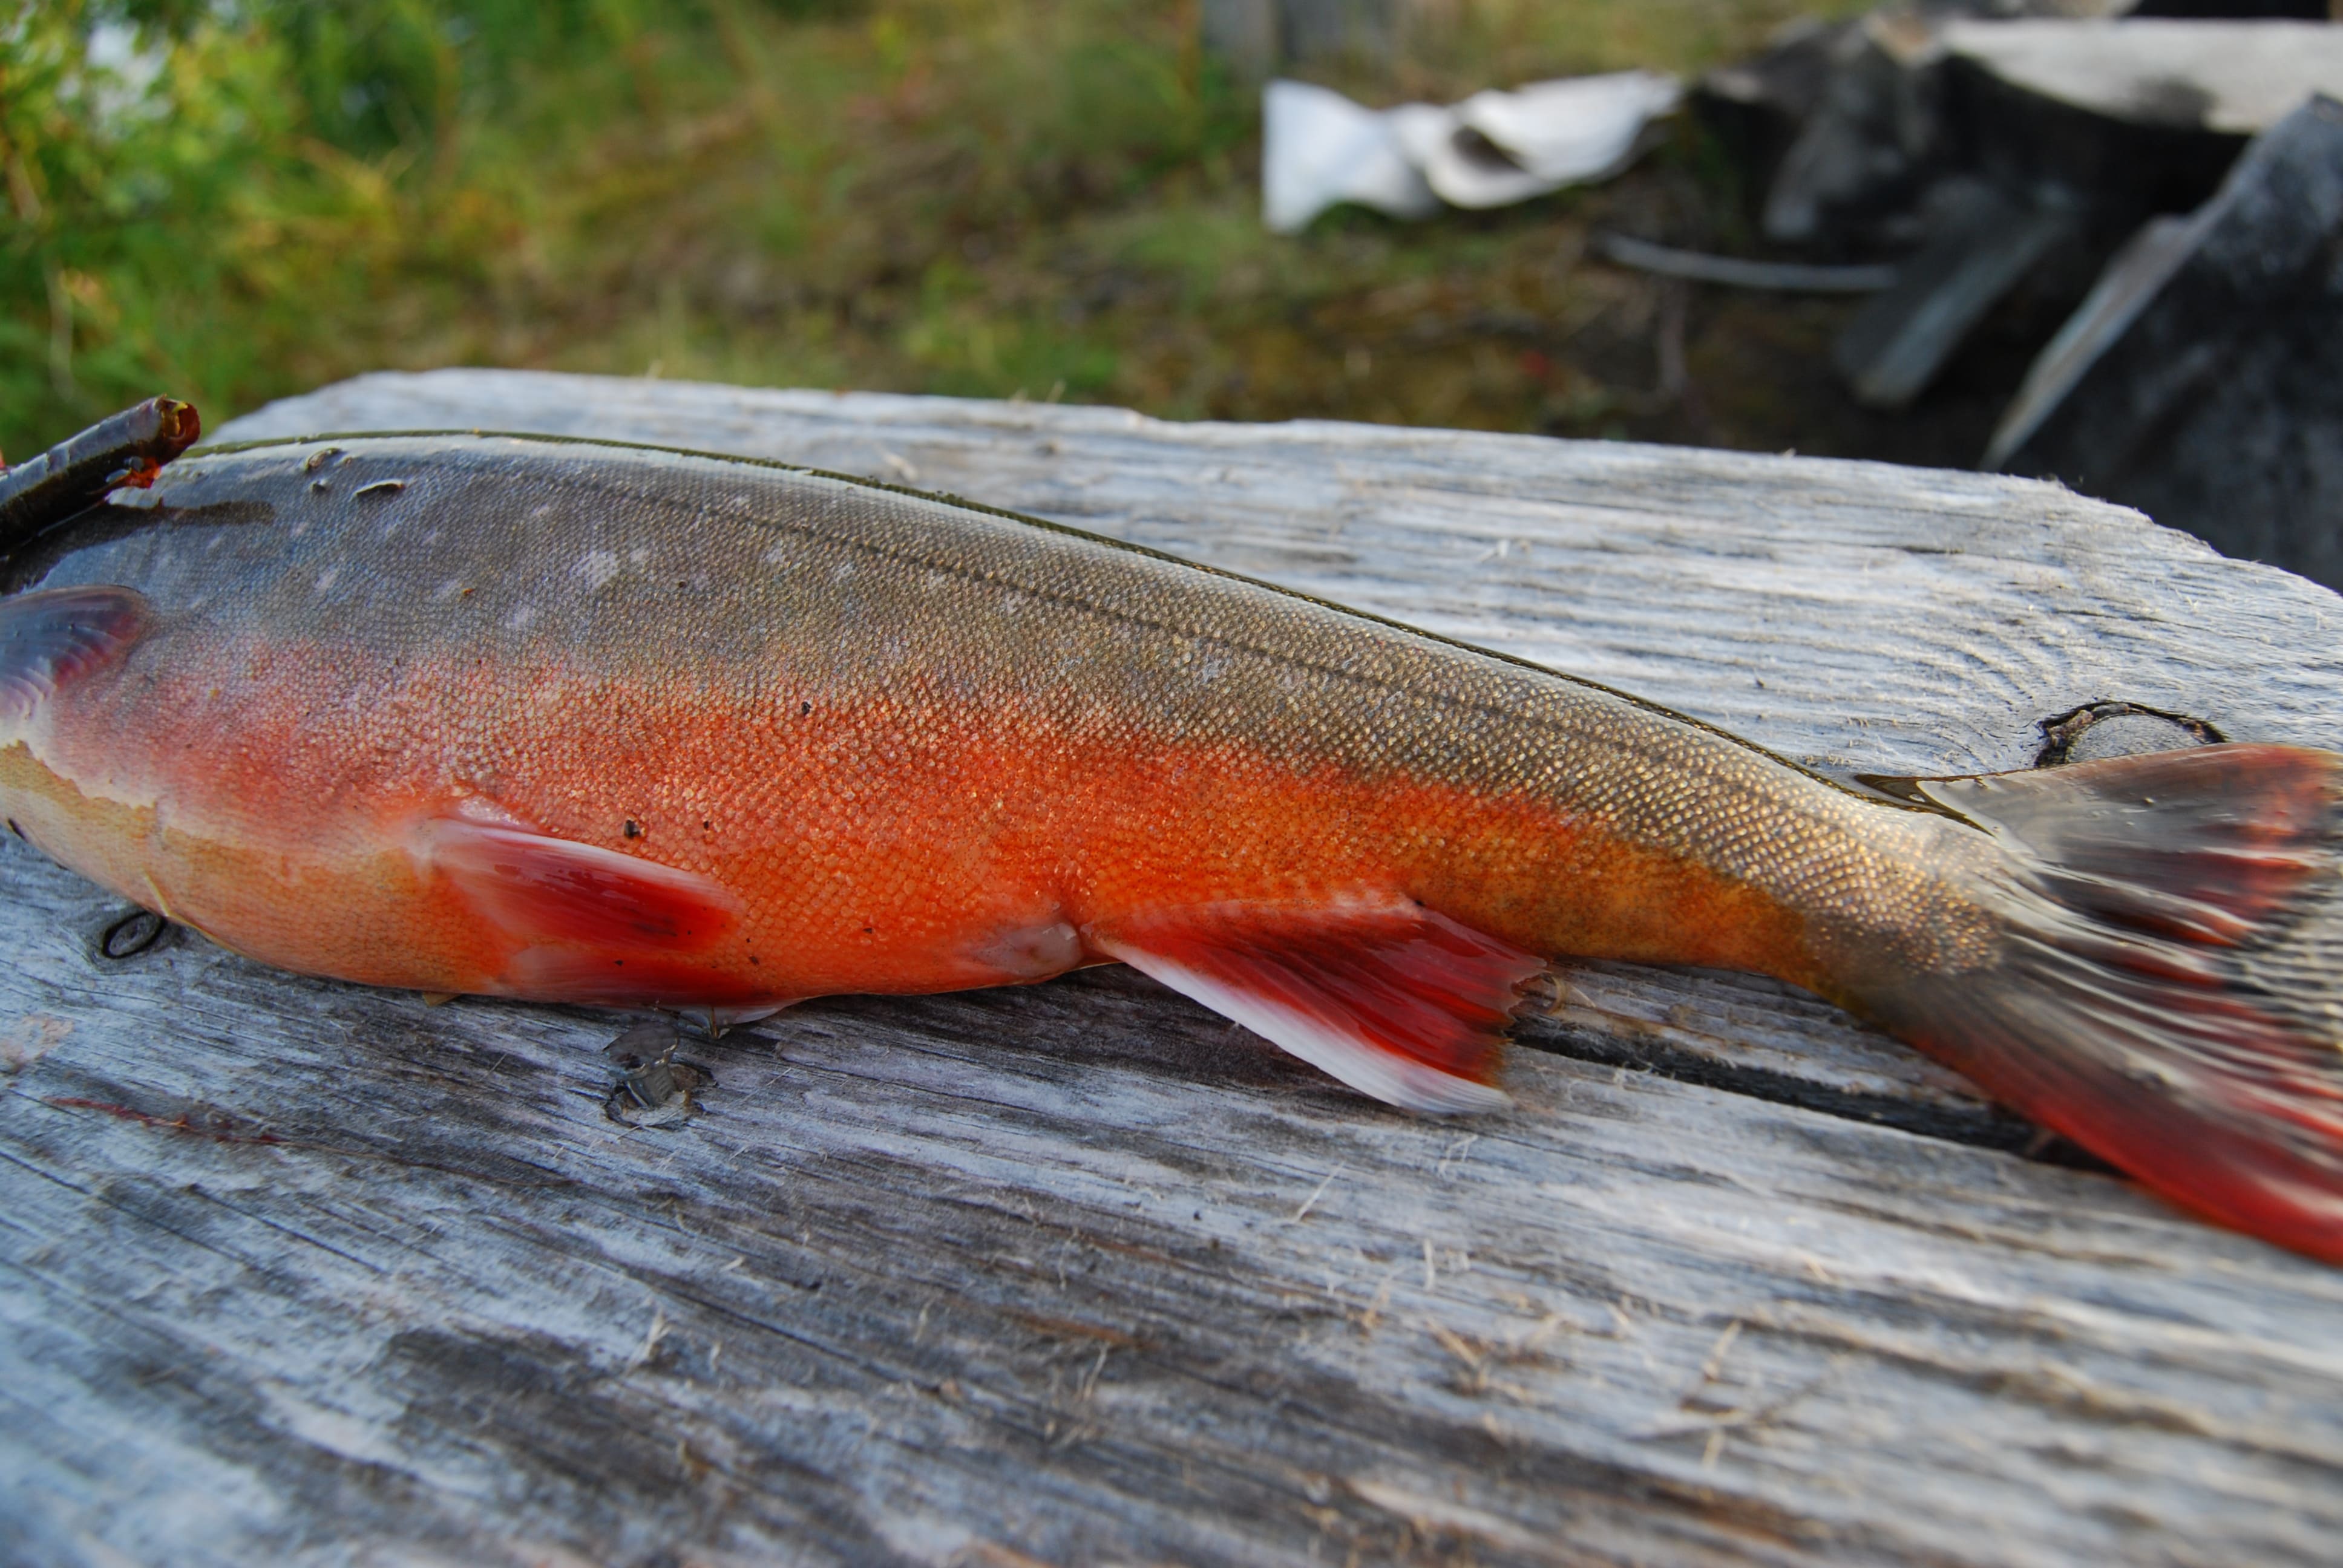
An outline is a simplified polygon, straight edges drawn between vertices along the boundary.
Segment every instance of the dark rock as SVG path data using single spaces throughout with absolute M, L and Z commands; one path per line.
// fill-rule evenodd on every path
M 1955 55 L 1945 65 L 1943 86 L 1948 114 L 1958 127 L 1960 166 L 2012 192 L 2058 191 L 2104 257 L 2151 215 L 2187 212 L 2209 198 L 2250 139 L 2250 134 L 2211 129 L 2195 121 L 2124 119 L 2082 107 L 2003 80 L 1975 60 Z
M 2257 138 L 2212 201 L 2191 218 L 2152 227 L 2110 266 L 2097 287 L 2038 360 L 1986 455 L 1988 467 L 2058 478 L 2079 490 L 2134 506 L 2233 555 L 2271 562 L 2332 586 L 2343 586 L 2343 104 L 2320 95 Z
M 1834 246 L 1908 242 L 1916 234 L 1895 220 L 1908 212 L 1943 163 L 1947 144 L 1939 106 L 1941 58 L 1936 45 L 1936 18 L 1916 6 L 1897 5 L 1875 11 L 1827 40 L 1828 75 L 1821 93 L 1770 179 L 1760 226 L 1768 239 L 1778 244 Z
M 1711 72 L 1695 89 L 1694 106 L 1759 201 L 1758 225 L 1767 240 L 1824 255 L 1873 256 L 1942 238 L 1927 210 L 1943 180 L 1970 178 L 1996 183 L 2024 206 L 2064 207 L 2077 219 L 2061 257 L 2077 265 L 2064 298 L 2076 299 L 2101 262 L 2148 216 L 2189 210 L 2208 197 L 2249 138 L 2343 67 L 2343 30 L 2237 17 L 2294 17 L 2300 0 L 2164 0 L 2151 8 L 2125 0 L 1896 0 L 1850 23 L 1795 28 L 1763 55 Z

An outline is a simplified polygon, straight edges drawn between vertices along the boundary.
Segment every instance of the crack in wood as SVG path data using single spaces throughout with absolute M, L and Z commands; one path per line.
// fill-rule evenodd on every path
M 2016 1154 L 2026 1159 L 2069 1169 L 2115 1174 L 2114 1169 L 2089 1152 L 2018 1116 L 1986 1103 L 1971 1110 L 1914 1101 L 1906 1097 L 1847 1089 L 1762 1068 L 1721 1061 L 1651 1039 L 1609 1034 L 1546 1019 L 1532 1019 L 1515 1027 L 1515 1045 L 1604 1066 L 1619 1067 L 1841 1119 L 1864 1122 L 1972 1147 Z

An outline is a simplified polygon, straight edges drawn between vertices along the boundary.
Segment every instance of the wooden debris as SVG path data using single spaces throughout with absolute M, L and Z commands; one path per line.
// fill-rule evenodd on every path
M 1903 266 L 1896 285 L 1855 317 L 1834 346 L 1834 361 L 1862 403 L 1878 407 L 1906 407 L 1927 387 L 1978 320 L 2075 228 L 2074 215 L 2061 206 L 2023 205 L 1984 182 L 1964 181 L 1939 187 L 1936 232 L 1927 246 Z
M 2077 488 L 2133 505 L 2236 556 L 2274 563 L 2330 585 L 2343 585 L 2343 286 L 2331 259 L 2343 233 L 2343 104 L 2323 96 L 2298 110 L 2257 141 L 2213 201 L 2189 219 L 2156 224 L 2112 263 L 2091 295 L 2036 361 L 1988 447 L 1986 464 L 2011 472 L 2056 477 Z
M 1607 231 L 1594 235 L 1591 246 L 1608 260 L 1656 275 L 1724 286 L 1769 291 L 1836 294 L 1877 292 L 1894 286 L 1902 269 L 1897 266 L 1879 264 L 1835 266 L 1765 260 L 1702 254 L 1663 246 Z

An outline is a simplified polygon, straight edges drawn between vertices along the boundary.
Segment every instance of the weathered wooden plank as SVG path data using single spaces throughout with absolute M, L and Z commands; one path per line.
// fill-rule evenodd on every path
M 1562 1018 L 1511 1069 L 1517 1111 L 1466 1124 L 1414 1119 L 1358 1101 L 1136 977 L 1106 970 L 1020 991 L 818 1001 L 687 1053 L 716 1071 L 705 1115 L 677 1132 L 625 1131 L 601 1116 L 603 1018 L 575 1010 L 420 1000 L 276 974 L 182 935 L 123 962 L 93 949 L 115 906 L 11 841 L 0 852 L 0 1557 L 12 1561 L 596 1563 L 2325 1562 L 2343 1516 L 2343 1274 L 2193 1223 L 2107 1177 L 1582 1058 L 1653 1040 L 1694 1062 L 1906 1105 L 1934 1079 L 1819 1005 L 1753 980 L 1579 969 Z M 1103 412 L 462 376 L 348 386 L 271 419 L 407 407 L 397 422 L 544 426 L 555 417 L 762 450 L 946 485 L 1266 572 L 1399 612 L 1598 673 L 1835 766 L 1956 767 L 2023 761 L 2036 718 L 2109 695 L 2201 713 L 2237 733 L 2333 739 L 2328 596 L 2042 486 L 1872 467 L 1343 427 L 1176 428 Z
M 0 1103 L 14 1554 L 74 1561 L 85 1536 L 146 1561 L 337 1560 L 356 1535 L 488 1562 L 556 1546 L 625 1563 L 683 1543 L 807 1560 L 949 1562 L 986 1540 L 1050 1562 L 1331 1560 L 1453 1554 L 1482 1561 L 2079 1560 L 2318 1560 L 2343 1516 L 2343 1276 L 2182 1220 L 2112 1181 L 1530 1051 L 1513 1073 L 1521 1111 L 1470 1130 L 1363 1107 L 1173 999 L 1102 973 L 1030 993 L 822 1003 L 696 1054 L 719 1074 L 709 1115 L 680 1134 L 622 1133 L 599 1115 L 601 1020 L 551 1010 L 420 1002 L 274 975 L 191 940 L 103 974 L 80 940 L 109 910 L 19 847 L 5 855 L 14 1038 L 44 1053 Z

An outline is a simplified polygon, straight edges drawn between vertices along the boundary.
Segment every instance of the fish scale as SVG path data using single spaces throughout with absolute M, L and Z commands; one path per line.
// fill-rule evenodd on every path
M 341 437 L 198 451 L 164 466 L 150 486 L 5 544 L 12 596 L 0 603 L 0 793 L 13 826 L 69 866 L 266 962 L 382 985 L 746 1014 L 830 991 L 914 992 L 1039 980 L 1084 963 L 1125 960 L 1370 1093 L 1423 1111 L 1496 1111 L 1494 1049 L 1527 981 L 1556 957 L 1739 967 L 1809 987 L 1899 1033 L 2186 1204 L 2325 1256 L 2343 1251 L 2333 1044 L 2255 1004 L 2250 956 L 2288 941 L 2336 864 L 2338 758 L 2278 747 L 2217 747 L 2004 780 L 1919 782 L 1905 801 L 1855 792 L 1715 729 L 1601 687 L 1177 558 L 968 503 L 770 463 L 547 437 L 446 434 Z

